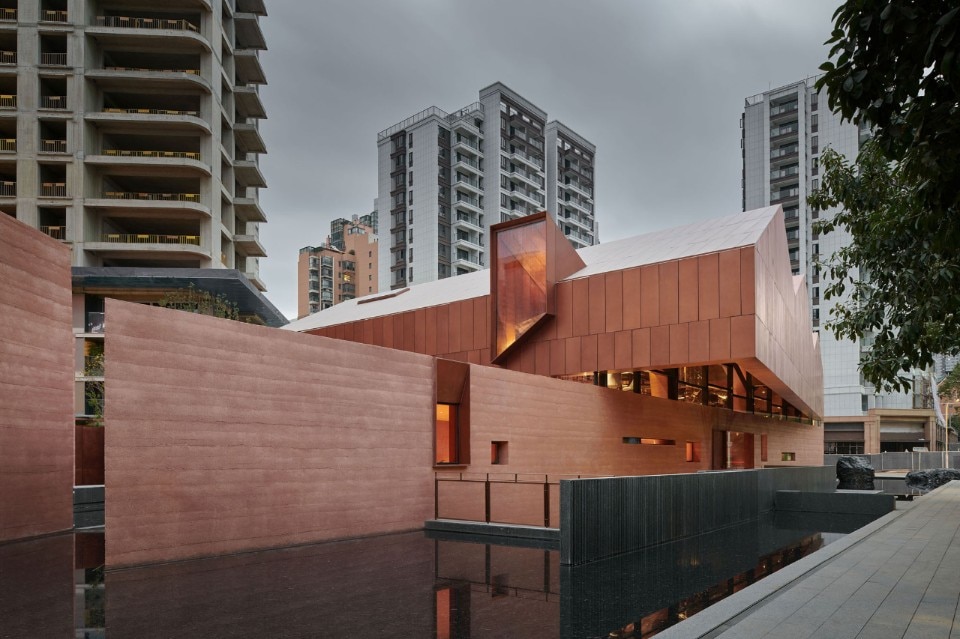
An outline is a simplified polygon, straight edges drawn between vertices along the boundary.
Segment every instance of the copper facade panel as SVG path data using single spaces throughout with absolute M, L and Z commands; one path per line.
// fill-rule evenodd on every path
M 426 353 L 430 355 L 435 355 L 439 354 L 437 346 L 437 307 L 429 307 L 425 309 L 425 327 L 426 337 L 425 341 L 426 349 Z
M 605 332 L 612 333 L 622 330 L 623 326 L 623 304 L 622 271 L 616 271 L 605 274 L 605 294 L 606 306 L 605 319 L 606 323 L 605 328 Z
M 690 361 L 689 354 L 689 324 L 676 324 L 669 326 L 670 344 L 670 362 L 673 364 L 681 364 Z
M 590 306 L 589 291 L 590 287 L 588 278 L 581 278 L 572 281 L 572 318 L 573 336 L 581 336 L 589 334 L 590 330 Z
M 557 285 L 556 290 L 556 339 L 562 339 L 573 335 L 573 282 L 562 282 Z
M 606 309 L 605 286 L 605 274 L 599 274 L 587 278 L 589 285 L 589 332 L 594 335 L 605 332 L 605 315 Z
M 632 367 L 636 369 L 649 367 L 651 364 L 651 329 L 646 328 L 632 330 L 632 348 L 633 362 Z
M 720 317 L 731 317 L 741 314 L 741 298 L 740 249 L 733 249 L 719 253 L 719 267 Z
M 414 352 L 416 348 L 416 311 L 410 311 L 402 314 L 403 330 L 403 349 L 409 352 Z
M 550 342 L 550 375 L 562 375 L 566 373 L 565 362 L 565 352 L 566 340 L 555 340 Z
M 615 333 L 602 333 L 597 336 L 597 370 L 607 371 L 616 369 L 616 358 Z
M 492 362 L 489 348 L 481 348 L 480 351 L 480 357 L 482 365 L 488 365 Z
M 718 256 L 714 253 L 698 257 L 699 293 L 699 319 L 703 320 L 719 317 L 719 269 Z
M 664 326 L 662 327 L 652 327 L 650 330 L 650 346 L 651 360 L 650 365 L 654 367 L 659 367 L 671 364 L 670 353 L 670 327 Z
M 460 347 L 463 350 L 469 350 L 478 349 L 485 345 L 489 342 L 474 343 L 474 324 L 473 305 L 471 300 L 467 300 L 459 302 L 461 327 L 460 328 L 460 338 L 461 342 Z
M 562 341 L 563 346 L 561 364 L 563 374 L 572 374 L 587 371 L 581 364 L 581 342 L 582 338 L 578 337 L 572 337 Z M 551 349 L 551 368 L 553 368 L 555 354 L 557 350 Z
M 657 265 L 645 266 L 641 268 L 641 327 L 647 327 L 657 326 L 659 323 L 659 274 Z
M 705 320 L 689 323 L 689 361 L 692 363 L 705 363 L 711 359 L 710 350 L 711 341 L 710 324 L 710 320 Z
M 678 265 L 676 261 L 672 261 L 659 264 L 659 293 L 660 297 L 659 306 L 659 310 L 660 324 L 675 324 L 678 320 Z
M 536 347 L 532 344 L 523 344 L 520 348 L 520 371 L 530 374 L 535 374 L 536 370 Z
M 550 342 L 543 341 L 532 344 L 535 348 L 535 373 L 539 375 L 550 376 Z
M 374 319 L 368 319 L 363 322 L 363 342 L 366 344 L 374 344 Z
M 448 404 L 460 404 L 469 376 L 469 366 L 459 362 L 437 358 L 436 363 L 436 402 Z
M 407 350 L 406 345 L 406 337 L 404 333 L 405 324 L 404 319 L 405 312 L 392 316 L 393 324 L 394 348 L 402 350 Z
M 622 271 L 623 303 L 623 329 L 633 329 L 641 327 L 641 309 L 642 305 L 641 286 L 641 268 L 633 268 Z
M 449 311 L 448 332 L 448 350 L 451 352 L 458 352 L 462 350 L 460 334 L 461 326 L 460 315 L 461 307 L 459 303 L 454 303 L 447 306 Z
M 756 319 L 754 315 L 744 315 L 730 318 L 730 357 L 733 359 L 751 358 L 756 356 Z
M 633 367 L 632 338 L 632 331 L 620 331 L 615 334 L 615 357 L 614 368 L 618 370 L 627 370 Z
M 393 335 L 393 318 L 389 316 L 385 317 L 377 318 L 381 333 L 381 345 L 388 348 L 394 348 Z
M 679 310 L 678 321 L 683 322 L 695 321 L 699 319 L 699 288 L 698 261 L 696 257 L 681 259 L 678 266 L 679 276 Z
M 598 336 L 594 335 L 581 337 L 581 349 L 580 366 L 582 371 L 595 371 L 599 370 L 598 365 Z
M 467 352 L 467 361 L 472 364 L 480 364 L 480 349 L 474 349 Z
M 426 337 L 426 313 L 425 309 L 417 309 L 414 313 L 414 349 L 416 353 L 427 354 Z
M 473 311 L 474 333 L 473 342 L 476 348 L 487 348 L 491 342 L 490 340 L 491 336 L 488 330 L 489 310 L 487 303 L 490 298 L 487 296 L 473 299 Z
M 452 349 L 449 348 L 449 306 L 441 306 L 437 308 L 437 350 L 438 354 L 450 353 Z
M 740 250 L 740 269 L 741 283 L 740 287 L 741 295 L 741 312 L 745 315 L 751 314 L 755 312 L 755 291 L 756 287 L 755 264 L 755 247 L 746 247 Z
M 710 359 L 716 361 L 727 361 L 731 359 L 731 318 L 719 318 L 710 320 Z

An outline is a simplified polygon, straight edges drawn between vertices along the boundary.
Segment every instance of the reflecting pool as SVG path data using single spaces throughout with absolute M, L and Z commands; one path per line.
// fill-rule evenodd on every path
M 560 566 L 557 549 L 495 545 L 478 539 L 429 537 L 422 531 L 127 569 L 103 571 L 103 534 L 77 533 L 0 546 L 0 637 L 118 637 L 122 638 L 183 637 L 427 637 L 439 639 L 474 639 L 502 637 L 648 637 L 866 523 L 868 519 L 832 517 L 823 521 L 780 515 L 578 567 Z

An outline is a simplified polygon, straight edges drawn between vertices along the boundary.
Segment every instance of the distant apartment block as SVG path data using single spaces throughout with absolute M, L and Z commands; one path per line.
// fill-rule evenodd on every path
M 829 257 L 852 240 L 842 228 L 821 237 L 814 233 L 812 226 L 819 216 L 807 206 L 807 198 L 820 184 L 819 160 L 821 151 L 829 146 L 850 160 L 856 159 L 861 144 L 869 137 L 869 131 L 849 122 L 842 122 L 840 116 L 829 111 L 826 90 L 818 92 L 815 87 L 816 78 L 810 78 L 747 98 L 741 119 L 743 171 L 742 182 L 743 209 L 747 211 L 766 205 L 782 205 L 785 213 L 789 257 L 794 275 L 806 275 L 814 330 L 819 331 L 824 374 L 825 432 L 827 452 L 852 453 L 872 452 L 871 439 L 883 451 L 908 450 L 915 446 L 940 446 L 943 442 L 929 442 L 927 422 L 932 418 L 924 385 L 919 378 L 912 393 L 880 393 L 862 377 L 859 368 L 861 351 L 870 347 L 871 338 L 861 341 L 839 340 L 821 327 L 831 318 L 837 299 L 825 300 L 820 293 L 831 284 L 830 273 L 816 267 L 819 256 Z M 942 428 L 936 438 L 943 440 Z
M 300 250 L 298 261 L 298 318 L 326 309 L 338 303 L 378 292 L 378 241 L 373 227 L 364 223 L 373 221 L 369 215 L 353 217 L 352 222 L 340 217 L 331 223 L 331 235 L 325 244 L 318 247 L 305 247 Z M 337 244 L 333 239 L 338 232 L 341 238 Z
M 378 195 L 375 212 L 385 228 L 380 246 L 380 281 L 383 288 L 399 289 L 410 285 L 473 272 L 488 267 L 490 225 L 547 210 L 576 249 L 598 243 L 595 209 L 595 145 L 562 123 L 547 120 L 547 112 L 498 82 L 479 91 L 479 101 L 449 114 L 433 106 L 378 133 Z

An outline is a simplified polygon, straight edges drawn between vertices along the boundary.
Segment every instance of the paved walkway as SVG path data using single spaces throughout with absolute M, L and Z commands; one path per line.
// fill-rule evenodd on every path
M 662 637 L 718 637 L 722 639 L 761 638 L 791 639 L 808 638 L 839 639 L 848 638 L 883 639 L 888 637 L 926 639 L 960 639 L 960 482 L 955 481 L 909 504 L 897 504 L 899 510 L 767 578 L 663 633 Z

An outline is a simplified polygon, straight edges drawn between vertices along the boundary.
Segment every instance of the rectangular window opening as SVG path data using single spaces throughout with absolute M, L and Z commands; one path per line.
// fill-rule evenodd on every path
M 491 441 L 491 465 L 504 465 L 508 463 L 508 441 Z
M 781 452 L 781 461 L 796 461 L 796 456 L 795 452 Z
M 686 444 L 686 462 L 701 462 L 701 442 L 687 441 Z
M 437 403 L 436 408 L 435 457 L 435 464 L 456 464 L 460 462 L 459 451 L 458 406 L 454 404 L 443 404 Z
M 675 446 L 677 441 L 671 439 L 636 437 L 622 437 L 623 444 L 638 445 Z

